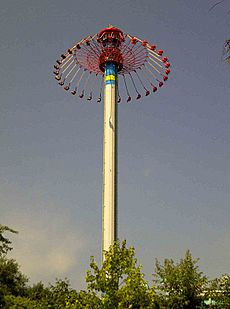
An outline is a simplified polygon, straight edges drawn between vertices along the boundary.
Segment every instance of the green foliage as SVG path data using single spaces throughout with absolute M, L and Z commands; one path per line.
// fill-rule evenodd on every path
M 9 232 L 15 233 L 15 231 L 5 226 L 0 225 L 0 308 L 9 309 L 19 309 L 23 308 L 34 309 L 43 309 L 47 308 L 54 309 L 129 309 L 168 309 L 172 308 L 179 309 L 211 308 L 220 309 L 230 309 L 230 276 L 226 275 L 209 282 L 209 286 L 207 286 L 207 279 L 199 270 L 197 264 L 199 259 L 193 259 L 190 250 L 186 252 L 185 256 L 179 263 L 175 263 L 172 259 L 165 259 L 162 265 L 157 259 L 156 264 L 153 284 L 150 288 L 141 270 L 141 266 L 137 264 L 134 248 L 127 248 L 125 240 L 121 243 L 117 241 L 105 254 L 105 258 L 101 268 L 91 256 L 90 265 L 90 269 L 87 273 L 86 278 L 87 287 L 86 291 L 77 291 L 71 288 L 68 280 L 58 280 L 52 285 L 45 287 L 42 281 L 32 286 L 28 286 L 28 280 L 21 272 L 18 264 L 15 260 L 6 258 L 7 252 L 12 249 L 10 246 L 11 242 L 8 238 L 4 237 L 2 233 Z
M 27 297 L 17 296 L 18 297 L 11 295 L 7 295 L 5 298 L 5 303 L 3 308 L 8 309 L 23 309 L 23 308 L 27 309 L 45 308 L 41 306 L 37 303 L 38 302 L 32 300 Z
M 77 295 L 76 291 L 71 288 L 69 282 L 66 278 L 65 280 L 57 280 L 55 284 L 56 285 L 50 285 L 48 289 L 48 294 L 47 292 L 46 296 L 43 301 L 46 306 L 46 308 L 58 309 L 59 308 L 66 308 L 66 303 L 72 302 L 74 298 L 76 298 Z
M 73 297 L 72 298 L 70 294 L 69 300 L 66 303 L 66 308 L 71 309 L 77 308 L 78 309 L 98 309 L 103 308 L 102 305 L 102 303 L 99 297 L 93 292 L 80 291 L 77 295 L 73 295 Z
M 190 251 L 187 251 L 184 258 L 179 263 L 175 264 L 173 260 L 169 259 L 165 259 L 163 266 L 156 260 L 156 269 L 155 280 L 156 288 L 159 294 L 159 298 L 160 308 L 200 308 L 202 304 L 202 292 L 207 281 L 207 279 L 198 269 L 197 263 L 198 259 L 193 259 Z
M 122 243 L 116 242 L 105 255 L 105 259 L 101 269 L 100 269 L 92 256 L 90 265 L 91 269 L 87 272 L 86 281 L 88 284 L 88 295 L 90 294 L 93 298 L 98 308 L 110 309 L 115 308 L 151 308 L 153 302 L 152 299 L 152 293 L 150 293 L 148 285 L 143 273 L 141 273 L 141 266 L 137 266 L 137 261 L 134 256 L 135 254 L 134 247 L 126 248 L 126 243 L 124 240 Z
M 4 226 L 0 224 L 0 257 L 7 254 L 8 251 L 12 250 L 12 247 L 10 247 L 11 241 L 9 239 L 2 235 L 6 232 L 16 233 L 18 232 L 6 226 Z
M 20 272 L 18 263 L 14 260 L 12 259 L 8 259 L 5 257 L 0 257 L 0 308 L 2 307 L 3 308 L 5 304 L 5 298 L 7 295 L 18 296 L 24 296 L 26 292 L 26 284 L 28 280 L 24 275 Z
M 26 308 L 30 309 L 35 308 L 42 308 L 40 309 L 49 308 L 55 309 L 68 308 L 79 308 L 75 306 L 76 302 L 77 298 L 77 293 L 75 290 L 71 289 L 68 280 L 57 280 L 52 286 L 50 283 L 49 287 L 45 287 L 41 282 L 37 284 L 32 287 L 27 287 L 24 292 L 23 295 L 17 296 L 10 294 L 6 295 L 4 301 L 4 306 L 1 308 L 11 308 L 9 309 L 18 308 Z M 73 303 L 75 305 L 71 307 Z
M 46 288 L 42 282 L 37 282 L 39 283 L 35 284 L 31 287 L 27 287 L 26 293 L 27 297 L 31 299 L 31 300 L 38 301 L 42 300 L 42 299 L 46 298 L 47 294 L 49 293 L 49 289 L 47 287 Z
M 16 231 L 6 226 L 0 225 L 0 308 L 6 308 L 6 297 L 10 295 L 16 296 L 23 295 L 25 291 L 25 286 L 27 279 L 19 270 L 19 266 L 15 260 L 6 258 L 8 251 L 12 250 L 11 241 L 3 235 L 6 232 L 17 233 Z
M 209 287 L 206 294 L 209 299 L 211 300 L 211 304 L 210 308 L 226 309 L 230 309 L 230 276 L 228 275 L 224 275 L 219 278 L 214 279 L 210 282 Z

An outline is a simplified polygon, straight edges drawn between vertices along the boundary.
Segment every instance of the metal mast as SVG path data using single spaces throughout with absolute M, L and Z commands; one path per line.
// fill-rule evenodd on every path
M 117 133 L 117 86 L 117 68 L 115 63 L 107 62 L 105 68 L 105 78 L 104 101 L 104 142 L 103 165 L 103 235 L 103 257 L 105 251 L 107 251 L 117 238 L 117 146 L 116 148 L 117 140 L 116 141 Z
M 122 31 L 109 24 L 109 27 L 104 29 L 99 33 L 98 42 L 102 44 L 103 48 L 99 59 L 100 61 L 99 67 L 104 73 L 104 126 L 103 159 L 103 186 L 102 211 L 103 215 L 102 222 L 102 246 L 103 258 L 104 260 L 105 253 L 109 248 L 117 239 L 117 74 L 123 67 L 123 58 L 120 51 L 120 46 L 124 39 Z

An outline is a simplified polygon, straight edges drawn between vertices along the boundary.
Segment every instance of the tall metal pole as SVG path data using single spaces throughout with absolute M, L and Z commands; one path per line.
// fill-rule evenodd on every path
M 108 251 L 109 247 L 113 244 L 117 237 L 117 149 L 116 145 L 117 125 L 116 112 L 117 104 L 117 68 L 114 63 L 108 62 L 105 66 L 104 107 L 104 138 L 103 161 L 103 232 L 103 261 L 104 259 L 105 251 Z

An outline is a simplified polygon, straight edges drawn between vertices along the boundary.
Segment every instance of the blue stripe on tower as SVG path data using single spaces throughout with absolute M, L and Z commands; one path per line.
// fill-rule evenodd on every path
M 116 82 L 116 65 L 113 63 L 107 63 L 105 69 L 105 76 L 106 74 L 105 80 L 105 84 L 108 85 L 115 84 Z

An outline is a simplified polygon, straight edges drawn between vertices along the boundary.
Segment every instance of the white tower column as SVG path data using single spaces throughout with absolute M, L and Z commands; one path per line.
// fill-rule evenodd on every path
M 116 121 L 117 95 L 117 72 L 116 65 L 112 63 L 107 63 L 105 69 L 105 78 L 104 101 L 104 138 L 103 161 L 103 232 L 103 261 L 104 259 L 104 252 L 108 251 L 109 247 L 113 244 L 117 237 L 117 168 L 117 157 L 116 140 L 117 130 L 116 126 L 117 120 Z

